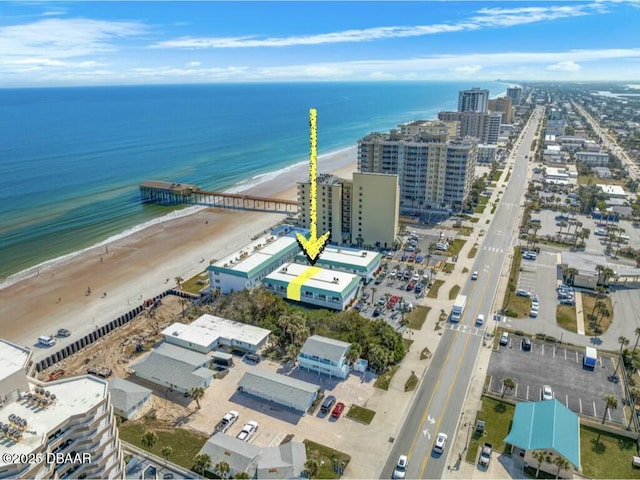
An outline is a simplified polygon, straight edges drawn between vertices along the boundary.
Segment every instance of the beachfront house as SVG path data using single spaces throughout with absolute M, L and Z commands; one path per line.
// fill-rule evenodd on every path
M 265 288 L 269 291 L 277 294 L 289 300 L 336 310 L 344 310 L 356 296 L 360 280 L 359 276 L 348 273 L 295 263 L 289 263 L 284 265 L 264 278 L 263 283 Z
M 349 343 L 317 335 L 313 335 L 306 340 L 297 358 L 299 367 L 306 370 L 344 379 L 349 375 L 350 368 L 347 358 L 347 354 L 351 346 Z
M 314 384 L 300 380 L 264 369 L 258 367 L 254 367 L 243 375 L 238 384 L 238 392 L 245 393 L 292 409 L 305 414 L 319 394 L 320 387 Z
M 114 409 L 116 414 L 128 420 L 135 419 L 143 408 L 148 405 L 151 399 L 152 390 L 121 378 L 117 377 L 109 381 L 109 391 Z

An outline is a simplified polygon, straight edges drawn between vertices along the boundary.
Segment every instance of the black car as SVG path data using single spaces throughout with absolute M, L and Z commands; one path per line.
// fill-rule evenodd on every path
M 375 308 L 373 312 L 373 317 L 375 317 L 379 316 L 381 312 L 379 308 Z
M 530 351 L 531 349 L 532 344 L 531 341 L 528 337 L 524 337 L 522 340 L 522 350 L 525 351 Z
M 258 355 L 254 353 L 249 353 L 245 355 L 245 358 L 246 360 L 257 364 L 258 363 L 261 361 L 261 357 Z

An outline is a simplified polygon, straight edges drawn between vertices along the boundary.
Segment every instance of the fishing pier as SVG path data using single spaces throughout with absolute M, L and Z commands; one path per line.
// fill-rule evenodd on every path
M 234 194 L 202 190 L 195 185 L 157 181 L 146 181 L 139 185 L 142 202 L 164 205 L 178 205 L 182 204 L 203 205 L 214 207 L 231 209 L 261 211 L 291 214 L 297 213 L 298 206 L 296 201 L 270 198 L 239 194 Z

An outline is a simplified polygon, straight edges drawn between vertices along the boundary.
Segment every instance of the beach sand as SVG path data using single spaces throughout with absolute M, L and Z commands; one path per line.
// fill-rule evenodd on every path
M 187 279 L 204 270 L 210 260 L 218 259 L 250 242 L 252 237 L 286 218 L 284 214 L 208 208 L 193 214 L 156 224 L 105 246 L 94 247 L 69 260 L 40 270 L 38 275 L 20 281 L 0 290 L 0 337 L 33 349 L 36 362 L 51 352 L 37 346 L 37 336 L 54 334 L 59 328 L 68 328 L 73 336 L 60 340 L 54 351 L 100 326 L 107 323 L 157 294 L 175 285 L 177 276 Z M 270 180 L 243 192 L 252 195 L 286 199 L 296 199 L 296 182 L 308 179 L 308 163 L 288 170 Z M 356 149 L 354 147 L 318 158 L 318 172 L 335 174 L 348 179 L 356 169 Z M 92 294 L 86 295 L 89 287 Z

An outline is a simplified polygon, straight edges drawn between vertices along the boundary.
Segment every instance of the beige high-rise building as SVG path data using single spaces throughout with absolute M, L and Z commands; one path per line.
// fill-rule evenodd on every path
M 391 247 L 398 231 L 399 197 L 397 175 L 375 174 L 364 175 L 355 173 L 352 181 L 327 174 L 319 174 L 317 186 L 317 234 L 320 235 L 327 231 L 331 232 L 329 242 L 337 245 L 348 244 L 357 244 L 365 246 L 374 246 Z M 310 182 L 300 182 L 298 186 L 298 209 L 300 226 L 310 229 Z
M 43 479 L 64 478 L 87 478 L 118 479 L 124 477 L 124 464 L 121 446 L 106 381 L 90 375 L 63 379 L 47 383 L 43 383 L 28 375 L 32 352 L 28 349 L 0 339 L 0 455 L 0 479 L 35 478 Z
M 351 214 L 352 227 L 351 232 L 351 243 L 361 245 L 371 245 L 388 248 L 393 245 L 398 231 L 399 209 L 399 189 L 398 176 L 393 174 L 379 173 L 362 173 L 354 172 L 353 177 L 353 188 Z
M 500 131 L 500 125 L 502 121 L 502 113 L 486 113 L 469 111 L 465 112 L 442 111 L 438 113 L 438 119 L 442 122 L 459 122 L 460 126 L 458 132 L 458 136 L 463 137 L 471 136 L 477 139 L 482 144 L 497 144 Z
M 489 100 L 488 107 L 490 112 L 497 112 L 502 114 L 502 123 L 507 124 L 511 124 L 513 119 L 513 115 L 512 100 L 508 97 L 499 97 L 494 99 Z

